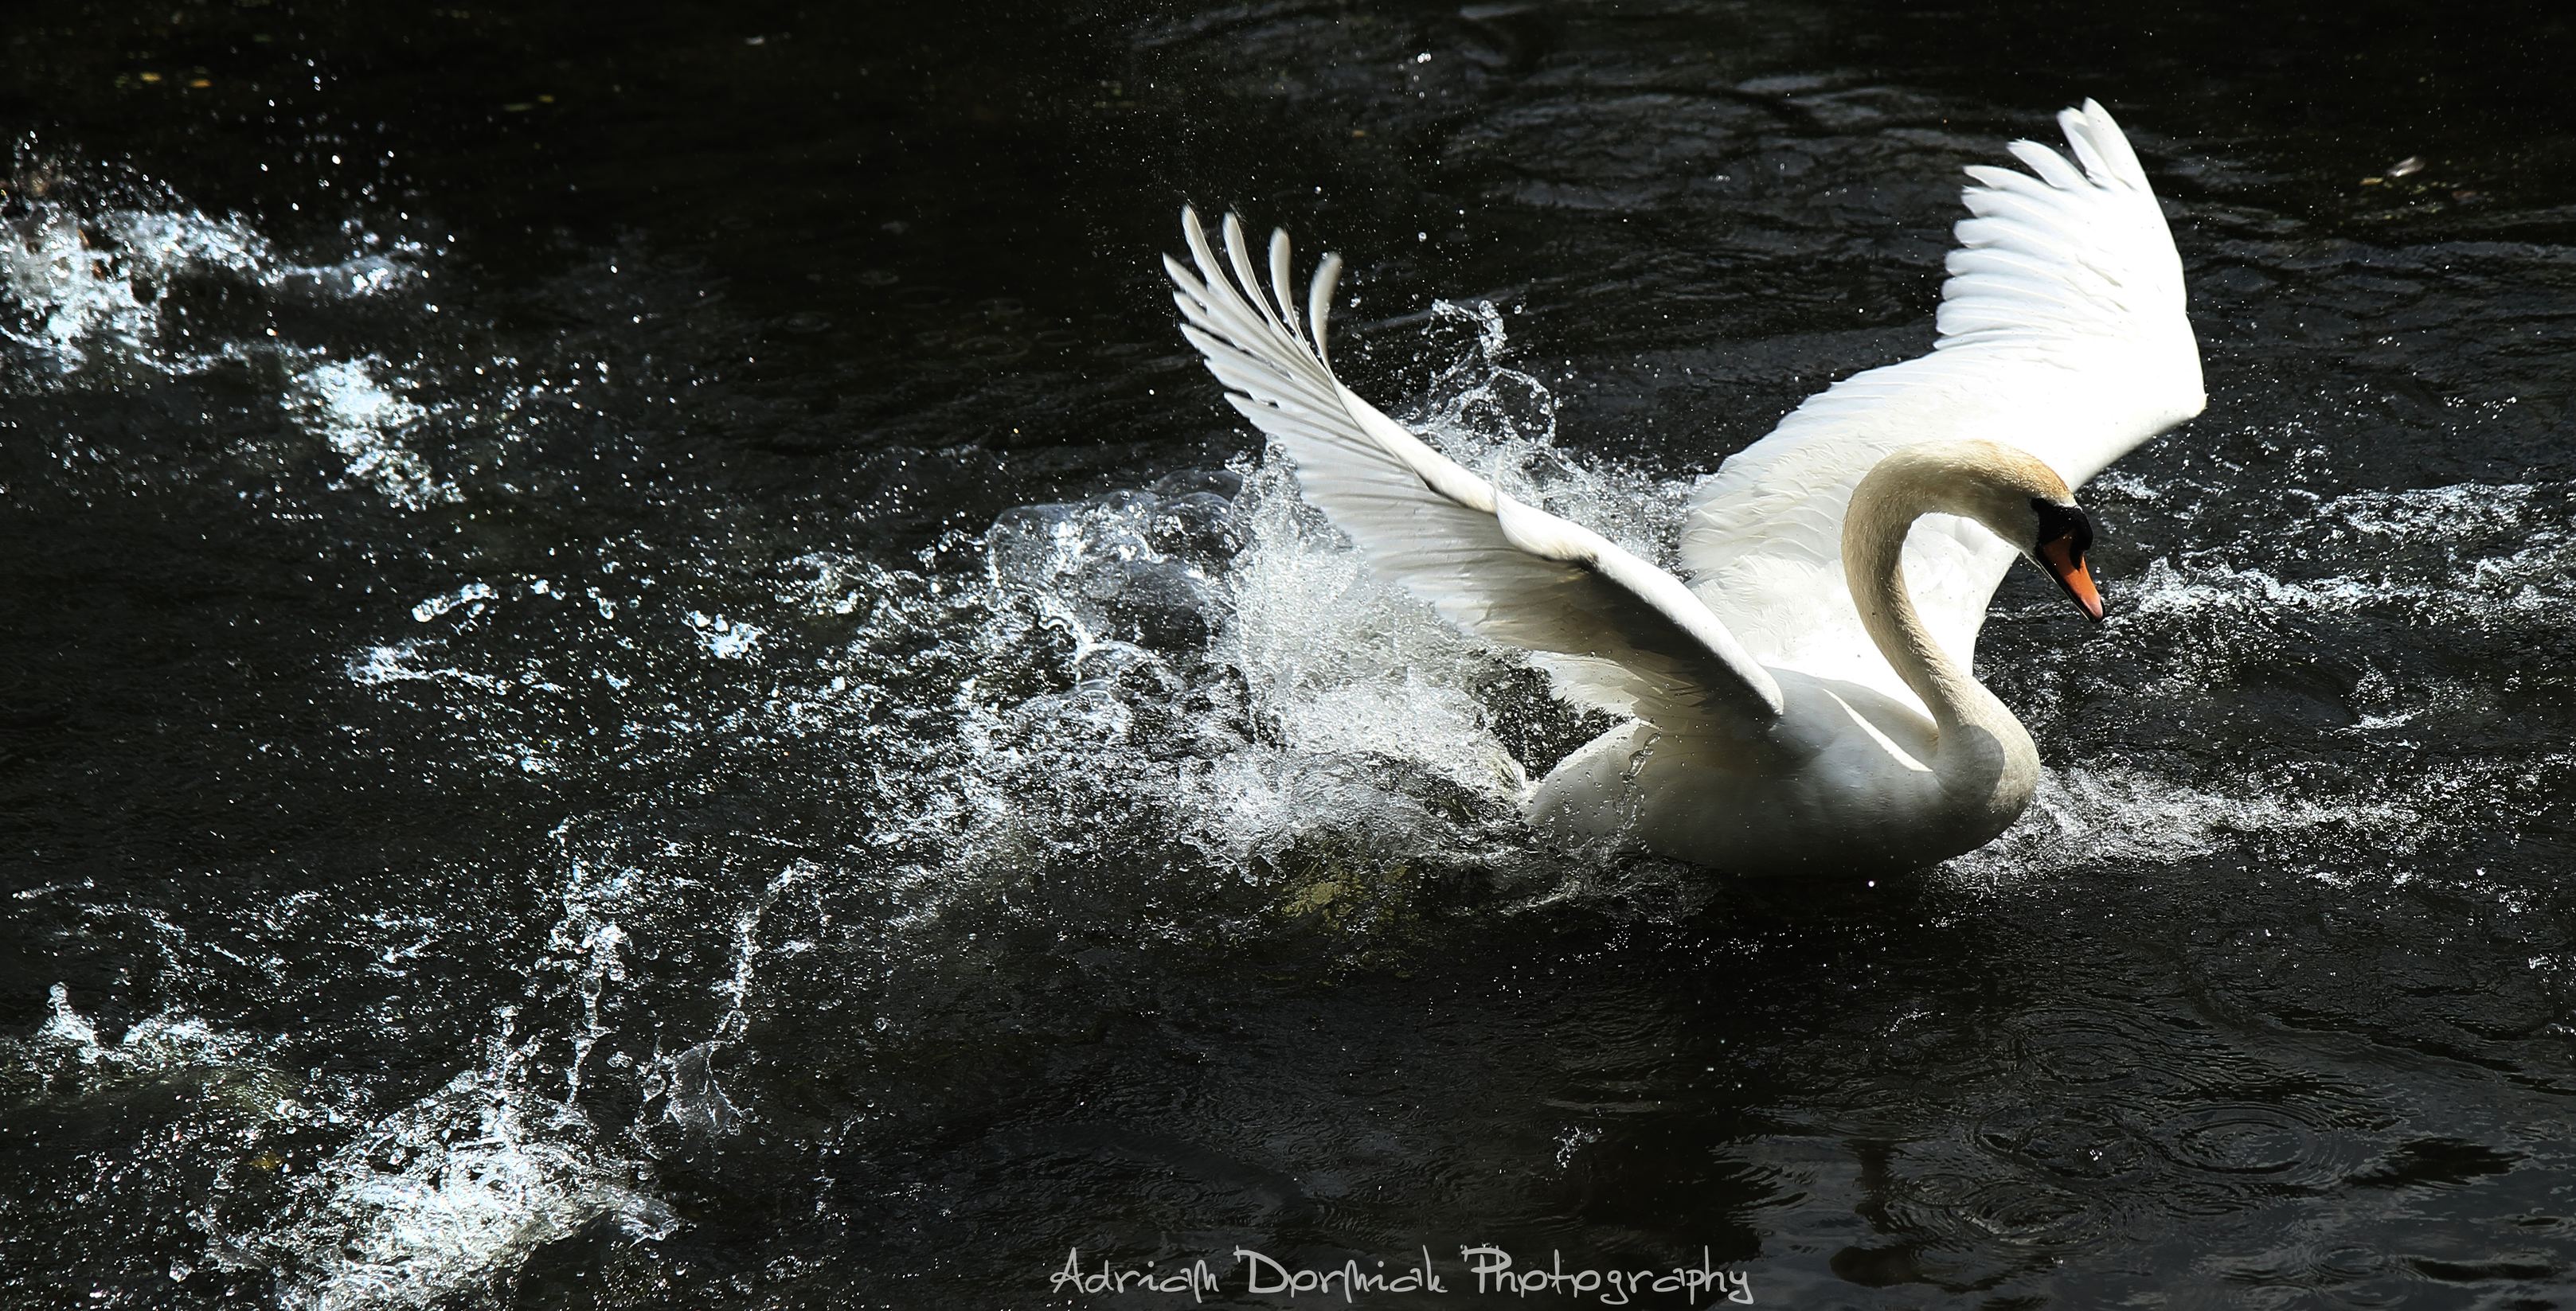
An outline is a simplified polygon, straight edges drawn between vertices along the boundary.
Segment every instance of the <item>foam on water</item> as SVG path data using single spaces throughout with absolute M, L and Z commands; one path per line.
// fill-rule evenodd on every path
M 461 607 L 465 607 L 468 617 L 480 614 L 485 605 L 498 597 L 498 592 L 490 584 L 478 580 L 461 585 L 453 592 L 426 598 L 412 607 L 410 612 L 414 621 L 425 624 Z
M 85 1064 L 96 1063 L 103 1054 L 95 1028 L 70 1005 L 66 986 L 58 983 L 51 986 L 49 997 L 50 1014 L 35 1036 L 39 1043 L 71 1048 Z
M 535 1247 L 604 1221 L 649 1236 L 676 1223 L 651 1193 L 644 1159 L 595 1127 L 553 1076 L 530 1069 L 531 1040 L 502 1015 L 483 1059 L 426 1095 L 383 1111 L 329 1079 L 304 1086 L 268 1066 L 272 1040 L 221 1031 L 178 1011 L 145 1018 L 111 1039 L 56 985 L 43 1024 L 23 1039 L 0 1040 L 0 1097 L 69 1102 L 173 1088 L 189 1093 L 173 1133 L 197 1138 L 193 1161 L 213 1173 L 208 1194 L 189 1202 L 190 1221 L 207 1239 L 204 1257 L 175 1264 L 173 1280 L 202 1265 L 273 1273 L 281 1306 L 335 1310 L 443 1306 L 509 1276 Z M 246 219 L 211 216 L 166 196 L 107 206 L 79 187 L 33 190 L 21 182 L 0 235 L 0 387 L 37 391 L 123 385 L 138 372 L 186 379 L 223 366 L 272 387 L 276 410 L 335 475 L 327 486 L 417 512 L 464 497 L 427 455 L 454 387 L 428 363 L 397 364 L 379 352 L 299 345 L 225 317 L 184 315 L 190 285 L 208 282 L 255 303 L 334 302 L 381 296 L 419 281 L 426 251 L 349 226 L 347 255 L 309 263 L 290 258 Z M 504 600 L 501 589 L 470 577 L 412 607 L 411 620 L 438 630 L 392 634 L 347 656 L 345 675 L 357 689 L 435 688 L 488 715 L 510 698 L 560 689 L 492 677 L 454 647 L 458 631 Z M 487 753 L 502 767 L 541 774 L 556 761 L 514 734 Z M 320 1152 L 287 1180 L 277 1151 L 238 1150 L 258 1135 Z M 736 627 L 731 635 L 746 653 L 759 630 Z M 234 322 L 230 337 L 207 335 L 209 322 Z M 177 941 L 169 952 L 223 949 Z
M 366 687 L 396 682 L 450 679 L 489 691 L 503 691 L 504 685 L 488 676 L 448 667 L 424 668 L 421 663 L 433 655 L 437 644 L 419 639 L 407 639 L 398 643 L 371 647 L 347 661 L 346 674 L 352 682 Z
M 1470 690 L 1495 676 L 1494 658 L 1449 629 L 1411 598 L 1368 571 L 1356 553 L 1296 499 L 1286 473 L 1273 463 L 1248 479 L 1242 506 L 1250 544 L 1225 577 L 1210 655 L 1244 682 L 1246 709 L 1259 727 L 1258 740 L 1275 744 L 1282 757 L 1376 756 L 1410 762 L 1458 785 L 1506 797 L 1521 785 L 1521 772 L 1491 731 L 1489 715 Z M 1249 776 L 1240 775 L 1225 787 L 1235 808 L 1248 802 Z

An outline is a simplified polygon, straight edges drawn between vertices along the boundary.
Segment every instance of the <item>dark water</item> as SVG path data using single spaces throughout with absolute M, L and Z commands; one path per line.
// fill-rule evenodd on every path
M 2455 7 L 2344 4 L 2313 16 L 1908 5 L 647 6 L 538 12 L 172 1 L 28 8 L 7 25 L 0 126 L 20 139 L 0 217 L 0 871 L 0 1301 L 12 1307 L 945 1307 L 1185 1304 L 1186 1294 L 1050 1295 L 1067 1250 L 1164 1271 L 1204 1257 L 1244 1305 L 1236 1246 L 1313 1268 L 1435 1255 L 1450 1291 L 1371 1305 L 1578 1305 L 1590 1297 L 1477 1298 L 1453 1253 L 1479 1242 L 1576 1267 L 1728 1264 L 1766 1306 L 2554 1306 L 2576 1299 L 2570 752 L 2576 158 L 2564 20 Z M 2033 728 L 2051 772 L 2033 814 L 1989 851 L 1878 887 L 1743 886 L 1677 868 L 1551 851 L 1517 826 L 1509 793 L 1586 731 L 1521 671 L 1375 586 L 1288 492 L 1182 347 L 1153 267 L 1182 200 L 1242 207 L 1354 262 L 1339 351 L 1356 386 L 1604 531 L 1657 546 L 1691 481 L 1831 378 L 1925 349 L 1960 174 L 2087 94 L 2123 117 L 2174 217 L 2212 404 L 2092 488 L 2115 622 L 2088 631 L 2027 576 L 2006 584 L 1978 664 Z

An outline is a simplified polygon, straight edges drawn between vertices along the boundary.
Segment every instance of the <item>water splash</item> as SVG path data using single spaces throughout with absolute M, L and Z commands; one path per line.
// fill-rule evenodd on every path
M 2371 795 L 2301 796 L 2251 780 L 2242 789 L 2222 791 L 2186 785 L 2148 771 L 2126 767 L 2043 770 L 2038 791 L 2024 817 L 1996 841 L 1943 866 L 1955 876 L 1996 888 L 2038 874 L 2127 863 L 2167 865 L 2255 842 L 2310 846 L 2326 835 L 2361 837 L 2394 856 L 2414 850 L 2433 831 L 2425 809 L 2413 799 Z
M 722 615 L 710 616 L 702 612 L 693 611 L 687 617 L 692 628 L 696 630 L 708 654 L 719 660 L 757 660 L 759 641 L 769 630 L 755 625 L 735 623 Z
M 239 219 L 215 219 L 194 211 L 113 210 L 88 218 L 66 204 L 39 202 L 21 216 L 0 221 L 0 284 L 15 322 L 0 320 L 0 335 L 25 347 L 63 374 L 85 367 L 100 352 L 150 357 L 165 333 L 161 296 L 174 278 L 204 272 L 256 277 L 275 259 L 266 241 Z
M 987 957 L 1008 928 L 1197 944 L 1327 928 L 1358 941 L 1409 921 L 1425 878 L 1452 875 L 1506 891 L 1524 909 L 1571 898 L 1697 905 L 1641 895 L 1658 875 L 1628 855 L 1551 849 L 1519 821 L 1525 780 L 1601 724 L 1551 700 L 1525 660 L 1472 643 L 1367 567 L 1272 455 L 1053 504 L 1023 506 L 907 560 L 808 550 L 762 568 L 715 556 L 560 580 L 463 582 L 411 608 L 434 636 L 387 634 L 348 656 L 352 685 L 419 704 L 467 735 L 453 755 L 514 769 L 576 704 L 540 651 L 583 668 L 602 733 L 549 746 L 546 769 L 604 779 L 761 775 L 766 793 L 811 796 L 848 824 L 829 844 L 675 817 L 693 804 L 687 782 L 612 788 L 623 802 L 566 820 L 551 857 L 563 910 L 530 974 L 521 1047 L 372 1129 L 367 1142 L 446 1143 L 434 1166 L 393 1168 L 351 1147 L 271 1251 L 312 1305 L 418 1305 L 510 1267 L 537 1244 L 601 1221 L 654 1232 L 653 1163 L 746 1135 L 795 1082 L 764 1063 L 763 1025 L 811 1028 L 791 1000 L 826 986 L 863 1024 L 824 1043 L 829 1059 L 864 1065 L 952 1018 L 901 999 Z M 2263 780 L 2196 786 L 2135 766 L 2052 772 L 2029 816 L 1999 843 L 1951 865 L 1951 876 L 2001 889 L 2033 875 L 2118 862 L 2161 864 L 2348 833 L 2401 852 L 2452 808 L 2443 795 L 2293 797 Z M 1443 304 L 1434 322 L 1468 341 L 1407 421 L 1467 466 L 1650 557 L 1668 560 L 1691 484 L 1573 457 L 1554 445 L 1555 402 L 1541 382 L 1511 367 L 1499 312 Z M 2216 604 L 2251 612 L 2284 603 L 2223 563 L 2165 563 L 2126 622 L 2188 645 L 2229 640 L 2191 621 Z M 2320 509 L 2319 523 L 2437 552 L 2463 516 L 2363 496 Z M 360 408 L 394 433 L 412 423 L 396 408 Z
M 442 1088 L 371 1126 L 321 1162 L 285 1202 L 283 1218 L 226 1253 L 234 1262 L 276 1266 L 285 1273 L 278 1304 L 301 1311 L 381 1311 L 438 1306 L 517 1267 L 535 1248 L 604 1221 L 639 1239 L 665 1237 L 677 1227 L 677 1217 L 646 1191 L 640 1166 L 595 1137 L 584 1119 L 525 1087 L 507 1028 L 495 1041 L 492 1067 L 461 1073 Z
M 2431 623 L 2563 627 L 2576 569 L 2576 539 L 2566 531 L 2572 490 L 2564 486 L 2459 484 L 2407 491 L 2354 493 L 2321 502 L 2298 534 L 2309 546 L 2296 557 L 2260 568 L 2234 563 L 2234 550 L 2185 560 L 2157 559 L 2134 587 L 2134 609 L 2142 616 L 2163 620 L 2211 613 L 2242 617 L 2274 612 L 2339 613 L 2393 610 Z M 2359 561 L 2363 566 L 2333 572 L 2316 566 Z
M 394 378 L 390 387 L 378 377 L 389 369 L 385 361 L 372 357 L 320 362 L 293 374 L 286 400 L 287 411 L 306 432 L 322 440 L 346 462 L 344 481 L 369 486 L 394 504 L 413 511 L 464 499 L 455 484 L 436 475 L 425 458 L 405 444 L 405 434 L 418 426 L 427 411 L 395 390 L 411 391 L 419 385 L 410 379 Z
M 425 279 L 425 248 L 350 225 L 342 233 L 353 250 L 344 258 L 308 264 L 287 256 L 245 217 L 210 216 L 147 182 L 76 180 L 30 168 L 22 151 L 19 177 L 0 190 L 12 203 L 0 217 L 0 389 L 35 393 L 120 385 L 137 375 L 184 379 L 222 369 L 279 382 L 276 403 L 290 424 L 340 463 L 334 488 L 364 488 L 409 511 L 459 501 L 463 494 L 418 449 L 436 413 L 414 397 L 426 385 L 378 355 L 302 347 L 244 322 L 241 306 L 266 309 L 265 322 L 277 324 L 277 310 L 375 298 Z
M 25 359 L 60 380 L 102 363 L 123 362 L 174 374 L 195 373 L 239 351 L 239 343 L 199 344 L 172 309 L 174 287 L 193 278 L 223 280 L 277 294 L 331 300 L 371 297 L 418 281 L 424 249 L 418 244 L 355 228 L 347 235 L 357 249 L 342 259 L 308 265 L 286 257 L 244 217 L 208 215 L 143 183 L 113 189 L 138 194 L 124 203 L 83 203 L 84 187 L 48 177 L 40 187 L 22 178 L 14 189 L 23 202 L 16 213 L 0 218 L 0 337 L 25 349 Z

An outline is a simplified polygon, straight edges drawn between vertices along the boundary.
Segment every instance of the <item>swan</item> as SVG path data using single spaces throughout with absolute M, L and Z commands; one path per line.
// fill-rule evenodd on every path
M 1233 214 L 1223 220 L 1221 258 L 1192 209 L 1181 214 L 1191 266 L 1165 256 L 1185 334 L 1240 412 L 1293 459 L 1301 491 L 1381 570 L 1472 636 L 1532 653 L 1563 697 L 1625 718 L 1549 772 L 1524 799 L 1533 826 L 1571 839 L 1632 841 L 1667 857 L 1752 875 L 1918 868 L 1977 848 L 2007 829 L 2031 800 L 2041 764 L 2030 734 L 1967 666 L 1993 590 L 2016 554 L 2044 569 L 2094 622 L 2105 612 L 2086 560 L 2094 530 L 2071 490 L 2150 437 L 2201 412 L 2206 402 L 2177 249 L 2135 153 L 2109 114 L 2090 100 L 2057 116 L 2073 158 L 2026 139 L 2007 148 L 2029 171 L 1972 165 L 1929 354 L 1857 374 L 1812 397 L 1696 487 L 1678 542 L 1684 580 L 1580 525 L 1516 500 L 1415 437 L 1336 379 L 1325 328 L 1342 261 L 1327 254 L 1296 310 L 1287 235 L 1275 231 L 1259 268 Z

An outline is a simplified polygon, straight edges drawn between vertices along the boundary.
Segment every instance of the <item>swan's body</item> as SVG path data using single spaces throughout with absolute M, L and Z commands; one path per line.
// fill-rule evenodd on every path
M 1666 855 L 1751 873 L 1921 865 L 1982 846 L 2021 814 L 2040 768 L 2029 734 L 1952 653 L 1971 653 L 1992 590 L 2017 552 L 2042 561 L 2099 618 L 2082 555 L 2091 535 L 2068 489 L 2204 405 L 2197 348 L 2184 314 L 2180 260 L 2136 157 L 2105 111 L 2090 102 L 2059 117 L 2081 169 L 2046 147 L 2019 141 L 2011 149 L 2037 176 L 1976 167 L 1931 355 L 1859 374 L 1814 397 L 1701 485 L 1680 542 L 1691 585 L 1578 525 L 1517 502 L 1421 442 L 1334 379 L 1324 348 L 1325 316 L 1340 263 L 1329 255 L 1313 280 L 1302 321 L 1291 306 L 1286 237 L 1273 234 L 1266 288 L 1230 215 L 1222 263 L 1191 213 L 1183 216 L 1197 274 L 1167 259 L 1188 335 L 1244 413 L 1296 459 L 1302 490 L 1383 569 L 1470 633 L 1538 653 L 1569 700 L 1634 717 L 1563 761 L 1530 795 L 1532 822 L 1570 835 L 1628 837 Z

